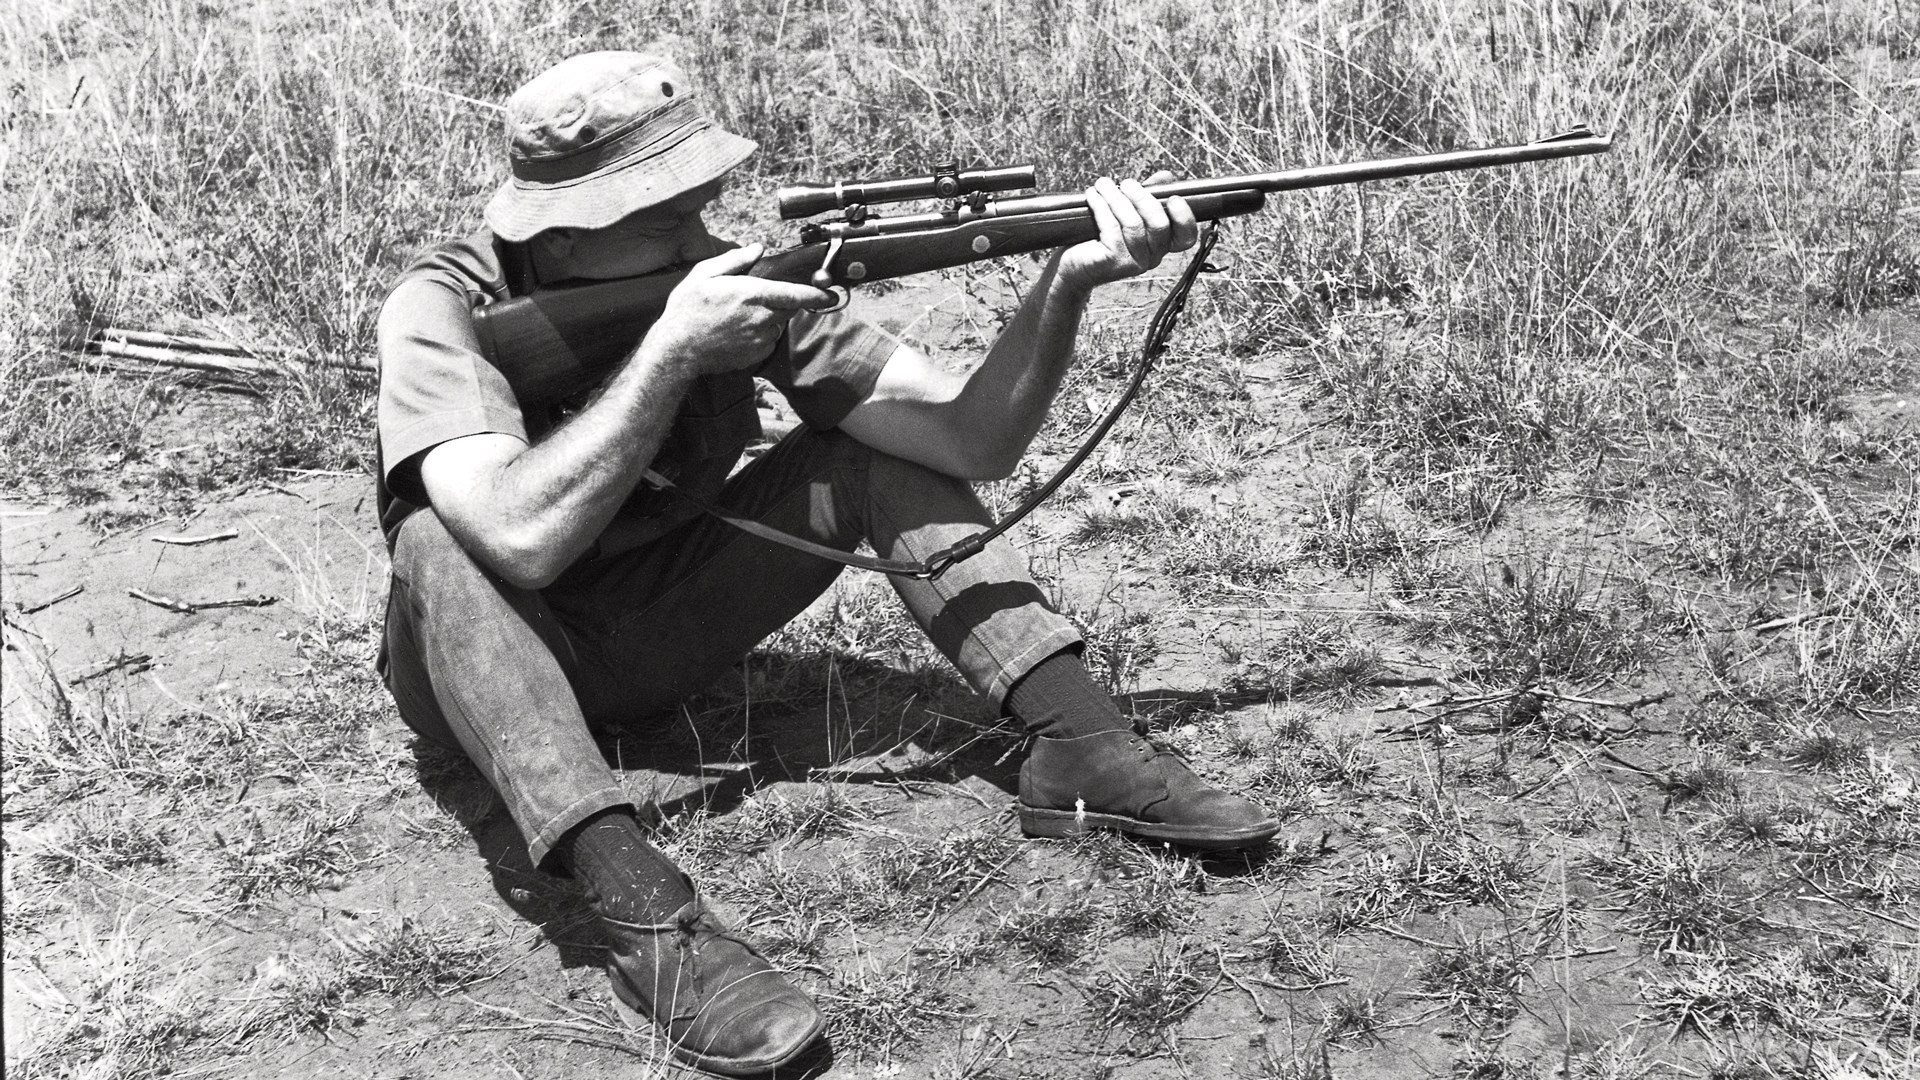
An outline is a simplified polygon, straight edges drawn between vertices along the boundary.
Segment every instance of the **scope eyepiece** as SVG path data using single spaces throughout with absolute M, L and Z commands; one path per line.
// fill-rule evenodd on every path
M 934 198 L 957 198 L 978 193 L 1015 191 L 1036 186 L 1036 169 L 1030 165 L 1009 167 L 963 170 L 953 163 L 943 163 L 933 175 L 836 183 L 828 185 L 792 185 L 779 188 L 775 195 L 781 218 L 794 219 L 857 205 L 868 205 Z

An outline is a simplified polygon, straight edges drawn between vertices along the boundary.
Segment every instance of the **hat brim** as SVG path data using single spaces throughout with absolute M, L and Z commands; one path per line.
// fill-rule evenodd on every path
M 621 162 L 611 168 L 576 179 L 549 183 L 509 179 L 495 193 L 485 209 L 485 220 L 496 236 L 511 242 L 525 241 L 542 231 L 557 228 L 595 229 L 609 226 L 634 213 L 667 201 L 726 175 L 757 151 L 757 143 L 711 125 L 660 153 Z

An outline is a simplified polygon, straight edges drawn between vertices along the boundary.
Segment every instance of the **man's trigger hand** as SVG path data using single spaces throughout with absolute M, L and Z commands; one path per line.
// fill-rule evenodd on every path
M 833 298 L 808 285 L 755 277 L 748 273 L 763 254 L 763 245 L 755 244 L 725 252 L 695 264 L 671 294 L 663 312 L 642 341 L 640 352 L 687 375 L 705 375 L 751 367 L 766 359 L 794 313 L 826 306 Z

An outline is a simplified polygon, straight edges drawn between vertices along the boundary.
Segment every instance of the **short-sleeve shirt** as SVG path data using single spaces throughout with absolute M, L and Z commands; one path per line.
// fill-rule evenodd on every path
M 378 505 L 382 529 L 390 548 L 403 520 L 428 503 L 419 475 L 419 458 L 438 444 L 475 433 L 502 433 L 533 444 L 559 424 L 580 401 L 523 409 L 502 372 L 484 357 L 470 316 L 474 309 L 524 293 L 529 286 L 519 254 L 484 229 L 426 252 L 405 269 L 386 299 L 379 322 Z M 810 428 L 831 429 L 867 397 L 897 342 L 878 328 L 843 312 L 797 314 L 768 358 L 759 366 L 696 379 L 650 467 L 684 490 L 711 501 L 747 448 L 761 433 L 754 395 L 754 375 L 771 381 Z M 653 541 L 699 513 L 687 499 L 640 485 L 584 557 L 588 560 Z

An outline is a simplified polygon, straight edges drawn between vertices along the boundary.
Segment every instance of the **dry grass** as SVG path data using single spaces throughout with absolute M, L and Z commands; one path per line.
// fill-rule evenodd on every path
M 775 184 L 923 170 L 933 160 L 1034 161 L 1052 190 L 1163 164 L 1199 176 L 1521 139 L 1585 120 L 1619 137 L 1606 158 L 1285 196 L 1230 230 L 1231 272 L 1211 279 L 1135 414 L 1022 541 L 1112 691 L 1185 695 L 1150 718 L 1204 771 L 1304 819 L 1300 834 L 1241 864 L 1100 838 L 1065 845 L 1017 841 L 981 782 L 1017 762 L 1011 729 L 966 695 L 877 581 L 853 577 L 660 740 L 788 783 L 662 822 L 659 841 L 828 1007 L 845 1067 L 973 1077 L 1111 1072 L 1130 1054 L 1197 1075 L 1348 1076 L 1463 1018 L 1474 1034 L 1431 1062 L 1452 1075 L 1894 1077 L 1914 1069 L 1920 699 L 1920 434 L 1912 424 L 1920 266 L 1913 174 L 1920 33 L 1904 0 L 1741 4 L 1181 3 L 714 2 L 645 16 L 709 89 L 708 106 L 763 147 L 717 210 L 721 232 L 772 237 Z M 371 384 L 324 362 L 370 359 L 372 317 L 394 272 L 419 247 L 468 229 L 500 172 L 493 102 L 567 52 L 641 44 L 632 9 L 599 1 L 228 5 L 80 0 L 17 5 L 1 16 L 0 490 L 74 509 L 90 540 L 311 469 L 370 470 Z M 118 681 L 44 683 L 10 606 L 1 782 L 8 978 L 35 1002 L 7 1049 L 9 1075 L 127 1077 L 174 1071 L 618 1071 L 649 1052 L 609 1024 L 574 898 L 487 846 L 498 807 L 472 772 L 390 738 L 391 708 L 368 671 L 380 605 L 301 570 L 298 689 L 232 687 L 138 708 Z M 78 367 L 71 345 L 107 322 L 293 348 L 322 363 L 240 395 Z M 1057 459 L 1122 376 L 1137 330 L 1133 297 L 1103 298 L 1035 464 Z M 973 321 L 927 346 L 949 361 L 974 356 L 1003 314 L 977 285 L 1018 265 L 948 275 Z M 830 774 L 780 756 L 766 732 L 821 729 Z M 924 774 L 840 768 L 895 744 L 926 750 Z M 1087 1021 L 1058 1039 L 1019 1021 L 1065 1009 Z M 9 604 L 43 584 L 9 567 Z

